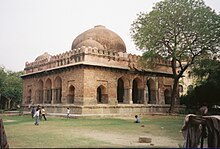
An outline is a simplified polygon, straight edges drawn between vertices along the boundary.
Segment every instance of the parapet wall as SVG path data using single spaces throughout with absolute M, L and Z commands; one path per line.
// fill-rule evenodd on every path
M 138 67 L 138 61 L 140 60 L 141 56 L 133 54 L 120 52 L 115 52 L 107 50 L 101 50 L 95 47 L 87 47 L 83 46 L 80 48 L 71 50 L 64 52 L 64 53 L 52 56 L 39 59 L 37 59 L 33 62 L 26 62 L 24 71 L 26 75 L 27 74 L 32 73 L 53 68 L 57 68 L 61 66 L 69 65 L 73 65 L 78 63 L 87 61 L 88 63 L 91 59 L 91 57 L 99 63 L 101 64 L 103 63 L 111 65 L 122 65 L 125 67 L 131 68 L 131 65 Z M 168 65 L 170 64 L 166 62 L 168 61 L 162 61 L 158 59 L 157 61 L 161 64 L 165 64 Z M 108 64 L 106 61 L 104 60 L 108 60 Z M 119 62 L 124 62 L 122 63 Z

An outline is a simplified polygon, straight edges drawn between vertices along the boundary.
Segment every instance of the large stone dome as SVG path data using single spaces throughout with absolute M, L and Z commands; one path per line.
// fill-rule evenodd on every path
M 126 52 L 126 47 L 124 42 L 119 35 L 118 35 L 114 32 L 108 29 L 103 26 L 99 25 L 97 25 L 97 26 L 82 33 L 75 38 L 72 44 L 72 49 L 76 49 L 81 47 L 83 46 L 87 46 L 96 47 L 99 49 L 104 49 L 109 51 L 122 52 Z

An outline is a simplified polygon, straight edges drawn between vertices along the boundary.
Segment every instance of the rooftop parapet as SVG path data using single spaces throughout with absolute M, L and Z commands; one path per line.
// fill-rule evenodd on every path
M 33 62 L 26 62 L 25 65 L 25 69 L 24 69 L 26 74 L 43 70 L 47 70 L 48 69 L 71 64 L 85 61 L 85 55 L 90 55 L 90 56 L 99 58 L 106 59 L 114 61 L 124 61 L 128 63 L 127 65 L 129 65 L 129 63 L 134 63 L 132 64 L 138 63 L 141 57 L 140 55 L 131 54 L 129 53 L 119 52 L 115 52 L 115 50 L 111 50 L 99 49 L 96 47 L 89 47 L 81 46 L 83 47 L 67 51 L 66 52 L 51 56 L 49 58 L 47 57 L 42 57 L 39 59 L 37 59 Z M 155 59 L 161 64 L 168 64 L 167 61 L 159 60 L 161 59 Z

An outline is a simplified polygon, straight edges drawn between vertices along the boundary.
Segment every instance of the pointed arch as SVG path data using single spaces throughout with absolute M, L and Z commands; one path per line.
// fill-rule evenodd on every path
M 27 101 L 26 101 L 28 104 L 31 103 L 32 91 L 32 89 L 28 89 L 27 97 Z
M 137 104 L 142 103 L 141 92 L 141 85 L 142 83 L 140 79 L 139 78 L 135 78 L 132 83 L 132 99 L 133 103 Z
M 148 104 L 156 104 L 156 85 L 155 81 L 151 78 L 149 79 L 148 79 L 147 84 L 147 88 L 148 96 L 147 94 Z
M 118 103 L 123 103 L 124 99 L 124 82 L 122 78 L 119 78 L 117 82 L 117 99 Z
M 54 85 L 54 89 L 55 91 L 54 90 L 55 95 L 55 99 L 54 103 L 61 103 L 62 91 L 62 80 L 59 76 L 55 78 Z
M 45 86 L 46 89 L 45 90 L 46 94 L 45 92 L 46 95 L 45 96 L 46 100 L 45 98 L 45 103 L 51 103 L 52 99 L 52 83 L 51 79 L 48 78 L 46 81 Z
M 75 93 L 75 87 L 72 85 L 70 85 L 68 90 L 68 94 L 67 103 L 71 103 L 70 104 L 74 103 Z
M 100 104 L 107 103 L 108 101 L 108 96 L 106 90 L 106 88 L 102 85 L 100 85 L 97 89 L 97 97 L 96 95 L 97 103 Z
M 36 97 L 36 103 L 43 103 L 43 81 L 40 79 L 37 84 Z
M 169 89 L 165 89 L 164 94 L 165 104 L 170 104 L 171 102 L 171 91 Z

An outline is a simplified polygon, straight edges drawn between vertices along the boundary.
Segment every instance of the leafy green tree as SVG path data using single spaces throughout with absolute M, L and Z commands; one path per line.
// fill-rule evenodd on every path
M 7 75 L 3 67 L 0 67 L 0 109 L 2 109 L 4 104 L 3 99 L 2 92 L 3 94 L 4 85 L 4 81 L 7 76 Z
M 0 77 L 1 81 L 0 85 L 1 103 L 2 105 L 4 102 L 6 108 L 10 109 L 12 106 L 20 103 L 22 98 L 22 79 L 20 77 L 22 73 L 23 72 L 17 72 L 7 71 L 3 68 L 1 68 L 0 71 Z M 1 100 L 6 98 L 7 102 Z M 12 103 L 14 104 L 9 104 Z
M 178 83 L 179 79 L 181 78 L 183 74 L 195 61 L 204 57 L 209 54 L 214 53 L 218 51 L 220 46 L 220 15 L 215 13 L 216 12 L 204 4 L 203 0 L 165 0 L 157 3 L 151 12 L 147 13 L 140 13 L 137 18 L 132 24 L 131 31 L 132 37 L 137 47 L 141 50 L 145 51 L 144 58 L 145 60 L 159 56 L 171 61 L 172 72 L 174 81 L 172 89 L 171 99 L 171 103 L 169 111 L 171 114 L 174 110 L 174 103 L 175 105 Z

